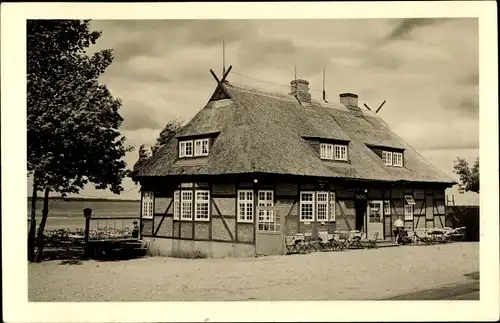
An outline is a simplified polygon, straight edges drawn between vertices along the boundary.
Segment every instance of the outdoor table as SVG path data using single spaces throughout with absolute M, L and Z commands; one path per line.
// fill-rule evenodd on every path
M 349 248 L 359 248 L 363 249 L 364 248 L 361 242 L 362 234 L 361 232 L 356 230 L 357 231 L 350 231 L 350 239 Z
M 294 238 L 294 242 L 296 246 L 295 250 L 299 253 L 300 253 L 304 252 L 306 248 L 305 243 L 305 238 L 303 234 L 296 234 Z
M 348 231 L 335 231 L 334 233 L 338 234 L 338 241 L 341 247 L 341 249 L 349 249 L 351 243 L 350 236 L 350 232 Z
M 313 239 L 312 234 L 305 234 L 304 237 L 305 251 L 307 251 L 311 249 L 314 249 L 316 252 L 317 250 L 317 249 L 315 245 L 317 243 L 317 239 Z
M 343 250 L 345 246 L 344 245 L 342 241 L 340 239 L 339 234 L 334 234 L 336 233 L 329 235 L 329 241 L 331 246 L 334 251 L 339 251 Z
M 331 250 L 330 236 L 327 232 L 319 232 L 318 235 L 318 244 L 321 251 L 328 251 L 330 248 Z

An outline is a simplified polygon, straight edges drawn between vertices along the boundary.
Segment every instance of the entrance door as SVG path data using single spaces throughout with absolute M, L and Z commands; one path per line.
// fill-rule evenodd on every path
M 355 202 L 355 230 L 357 230 L 365 232 L 364 225 L 365 227 L 365 214 L 367 207 L 367 203 L 366 199 L 356 199 Z
M 367 233 L 368 237 L 372 237 L 375 232 L 378 232 L 378 238 L 382 240 L 384 236 L 383 233 L 383 227 L 384 223 L 383 214 L 383 201 L 371 201 L 368 203 L 367 214 Z

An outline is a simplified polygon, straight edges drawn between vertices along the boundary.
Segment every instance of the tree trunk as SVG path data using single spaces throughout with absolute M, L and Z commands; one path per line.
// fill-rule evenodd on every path
M 36 213 L 37 191 L 37 187 L 35 183 L 33 183 L 32 201 L 31 205 L 30 226 L 28 236 L 28 259 L 29 263 L 34 261 L 35 240 L 36 234 L 35 236 L 36 226 Z
M 44 196 L 42 214 L 42 218 L 38 229 L 37 238 L 37 245 L 36 262 L 41 262 L 43 253 L 44 243 L 44 235 L 43 235 L 46 222 L 48 214 L 48 202 L 50 189 L 47 186 L 45 189 Z

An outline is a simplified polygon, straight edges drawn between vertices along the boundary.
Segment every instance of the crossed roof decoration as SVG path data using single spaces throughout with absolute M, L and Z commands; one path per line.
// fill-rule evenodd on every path
M 226 81 L 227 76 L 231 70 L 232 69 L 232 65 L 231 64 L 227 70 L 228 71 L 223 72 L 222 80 L 221 78 L 219 81 L 219 79 L 215 73 L 211 68 L 210 71 L 210 72 L 218 84 L 218 85 L 215 92 L 214 91 L 214 96 L 217 92 L 217 89 L 221 89 L 226 97 L 229 98 L 231 98 L 230 94 L 227 91 L 224 85 L 225 79 Z

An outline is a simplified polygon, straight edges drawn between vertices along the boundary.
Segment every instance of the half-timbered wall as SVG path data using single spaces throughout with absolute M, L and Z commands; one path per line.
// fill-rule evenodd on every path
M 174 219 L 174 189 L 154 192 L 154 214 L 153 219 L 147 219 L 141 218 L 141 234 L 146 237 L 173 238 L 183 240 L 214 241 L 232 243 L 255 244 L 256 234 L 256 226 L 258 215 L 255 209 L 257 202 L 257 193 L 259 189 L 273 191 L 274 201 L 274 206 L 286 206 L 286 212 L 285 231 L 288 236 L 298 233 L 325 231 L 332 233 L 336 230 L 354 230 L 356 226 L 355 192 L 360 190 L 353 188 L 336 187 L 331 184 L 300 184 L 288 182 L 264 183 L 240 182 L 242 183 L 192 183 L 179 189 L 188 190 L 206 189 L 210 191 L 210 221 L 195 221 L 193 200 L 193 220 L 185 221 Z M 445 223 L 445 200 L 444 189 L 418 189 L 394 187 L 366 188 L 366 200 L 380 200 L 384 202 L 384 238 L 391 238 L 393 234 L 393 224 L 399 215 L 404 219 L 405 195 L 412 195 L 415 202 L 413 209 L 413 220 L 405 220 L 405 227 L 409 229 L 443 227 Z M 300 191 L 322 191 L 335 193 L 335 221 L 318 222 L 315 216 L 315 221 L 305 222 L 300 221 Z M 237 221 L 238 207 L 237 192 L 242 189 L 252 190 L 254 194 L 254 223 L 242 223 Z M 388 215 L 386 211 L 386 201 L 390 206 Z

